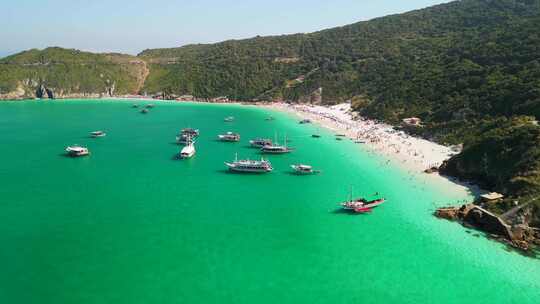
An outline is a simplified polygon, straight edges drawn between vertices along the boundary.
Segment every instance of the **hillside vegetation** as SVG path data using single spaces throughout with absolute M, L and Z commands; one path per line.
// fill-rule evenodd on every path
M 42 86 L 50 90 L 58 97 L 76 94 L 106 94 L 111 95 L 115 93 L 125 94 L 138 92 L 141 84 L 140 79 L 144 75 L 145 63 L 141 60 L 133 56 L 118 54 L 96 54 L 74 50 L 58 48 L 48 48 L 44 50 L 30 50 L 15 55 L 0 59 L 0 94 L 19 98 L 24 97 L 34 97 L 38 88 Z

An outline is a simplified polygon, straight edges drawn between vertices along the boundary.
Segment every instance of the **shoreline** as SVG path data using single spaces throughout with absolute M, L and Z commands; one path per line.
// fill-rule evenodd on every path
M 457 154 L 449 147 L 417 137 L 410 136 L 403 132 L 394 130 L 393 126 L 360 117 L 354 120 L 349 104 L 339 104 L 334 106 L 294 105 L 283 103 L 258 104 L 255 106 L 290 114 L 295 116 L 299 119 L 308 119 L 313 123 L 338 135 L 343 135 L 351 141 L 362 141 L 357 144 L 369 153 L 380 156 L 386 160 L 386 165 L 393 164 L 403 169 L 409 175 L 428 178 L 433 180 L 440 179 L 450 182 L 456 186 L 456 190 L 465 192 L 475 197 L 488 192 L 473 184 L 459 181 L 452 177 L 442 175 L 437 172 L 429 174 L 423 171 L 435 166 L 439 166 L 451 157 Z M 463 204 L 462 201 L 455 204 Z
M 374 121 L 363 117 L 353 117 L 350 104 L 345 103 L 332 106 L 325 106 L 305 104 L 291 104 L 279 102 L 241 102 L 235 101 L 221 102 L 217 101 L 213 102 L 196 100 L 185 101 L 156 99 L 140 97 L 111 96 L 113 97 L 39 99 L 9 100 L 0 100 L 5 102 L 44 101 L 56 100 L 60 101 L 78 99 L 95 100 L 93 101 L 158 102 L 175 104 L 190 103 L 225 105 L 243 105 L 272 110 L 293 115 L 299 119 L 308 119 L 315 124 L 339 135 L 346 135 L 342 137 L 352 141 L 363 141 L 357 146 L 364 148 L 367 152 L 381 157 L 386 160 L 386 165 L 391 163 L 403 169 L 409 175 L 434 179 L 442 179 L 450 182 L 456 186 L 456 190 L 465 192 L 475 197 L 488 192 L 473 184 L 459 181 L 452 177 L 441 175 L 437 172 L 428 174 L 423 171 L 434 166 L 438 167 L 446 160 L 457 153 L 450 148 L 421 138 L 411 136 L 401 131 L 396 131 L 391 125 Z M 455 204 L 462 204 L 462 201 Z

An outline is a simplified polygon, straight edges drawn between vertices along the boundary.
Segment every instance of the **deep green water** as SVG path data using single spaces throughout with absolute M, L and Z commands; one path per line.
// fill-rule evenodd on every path
M 540 296 L 540 261 L 506 251 L 502 245 L 467 231 L 457 224 L 435 219 L 431 214 L 436 207 L 467 198 L 448 182 L 420 177 L 411 178 L 404 169 L 379 165 L 386 160 L 368 154 L 352 143 L 335 141 L 329 132 L 321 130 L 325 137 L 319 140 L 310 138 L 316 126 L 301 126 L 288 115 L 242 106 L 160 104 L 146 116 L 130 108 L 131 102 L 78 101 L 30 102 L 0 103 L 0 303 L 292 303 L 538 303 Z M 294 154 L 270 157 L 276 172 L 260 176 L 227 174 L 223 162 L 232 159 L 237 151 L 241 157 L 259 157 L 258 152 L 247 147 L 248 138 L 261 136 L 272 137 L 275 131 L 288 134 L 297 150 Z M 353 216 L 337 212 L 336 203 L 346 199 L 349 184 L 355 184 L 358 196 L 380 191 L 390 201 L 370 215 Z M 173 160 L 180 147 L 173 144 L 176 133 L 184 126 L 200 127 L 202 135 L 197 144 L 198 154 L 190 161 Z M 306 161 L 323 170 L 322 175 L 300 177 L 289 174 L 289 164 Z M 76 143 L 87 145 L 93 153 L 89 158 L 71 159 L 61 155 L 65 146 Z M 229 130 L 241 132 L 243 139 L 239 145 L 215 142 L 216 135 Z M 88 132 L 105 129 L 109 136 L 99 139 L 88 138 Z M 236 123 L 226 124 L 222 119 L 230 114 L 237 118 Z M 271 123 L 263 119 L 271 114 L 278 118 Z

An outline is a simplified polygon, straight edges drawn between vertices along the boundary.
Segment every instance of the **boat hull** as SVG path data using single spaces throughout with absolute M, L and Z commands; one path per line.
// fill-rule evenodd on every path
M 269 173 L 273 171 L 273 168 L 261 169 L 254 169 L 250 168 L 238 167 L 233 164 L 227 163 L 225 163 L 231 172 L 241 173 L 260 174 Z

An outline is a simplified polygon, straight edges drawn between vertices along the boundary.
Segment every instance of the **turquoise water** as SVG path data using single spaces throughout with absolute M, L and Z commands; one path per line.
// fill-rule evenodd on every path
M 146 116 L 130 108 L 131 102 L 111 101 L 39 101 L 0 103 L 0 243 L 0 303 L 422 303 L 537 303 L 540 295 L 540 261 L 504 250 L 504 246 L 467 231 L 457 224 L 435 219 L 431 214 L 436 207 L 467 198 L 467 194 L 456 190 L 450 183 L 422 176 L 411 178 L 404 169 L 380 165 L 386 160 L 370 154 L 348 141 L 336 142 L 327 130 L 319 140 L 310 138 L 316 126 L 301 126 L 288 115 L 245 106 L 174 104 L 161 103 Z M 276 170 L 267 176 L 228 174 L 223 162 L 233 159 L 236 152 L 242 157 L 259 158 L 258 151 L 248 148 L 247 139 L 261 136 L 273 137 L 274 132 L 286 133 L 297 150 L 294 154 L 269 157 Z M 378 191 L 388 198 L 388 203 L 369 215 L 353 216 L 337 212 L 337 202 L 346 199 L 350 184 L 356 185 L 356 195 L 368 195 Z M 197 144 L 198 153 L 192 160 L 180 161 L 174 159 L 180 148 L 173 143 L 176 132 L 187 126 L 200 128 L 202 134 Z M 89 158 L 72 159 L 62 156 L 64 147 L 75 143 L 87 145 L 93 153 Z M 307 162 L 324 171 L 319 176 L 296 176 L 290 174 L 289 164 Z M 216 135 L 228 131 L 242 133 L 242 143 L 217 143 Z M 90 139 L 88 132 L 102 129 L 109 133 L 106 138 Z M 223 117 L 236 116 L 236 123 L 223 123 Z M 271 114 L 278 119 L 271 122 L 263 120 Z

